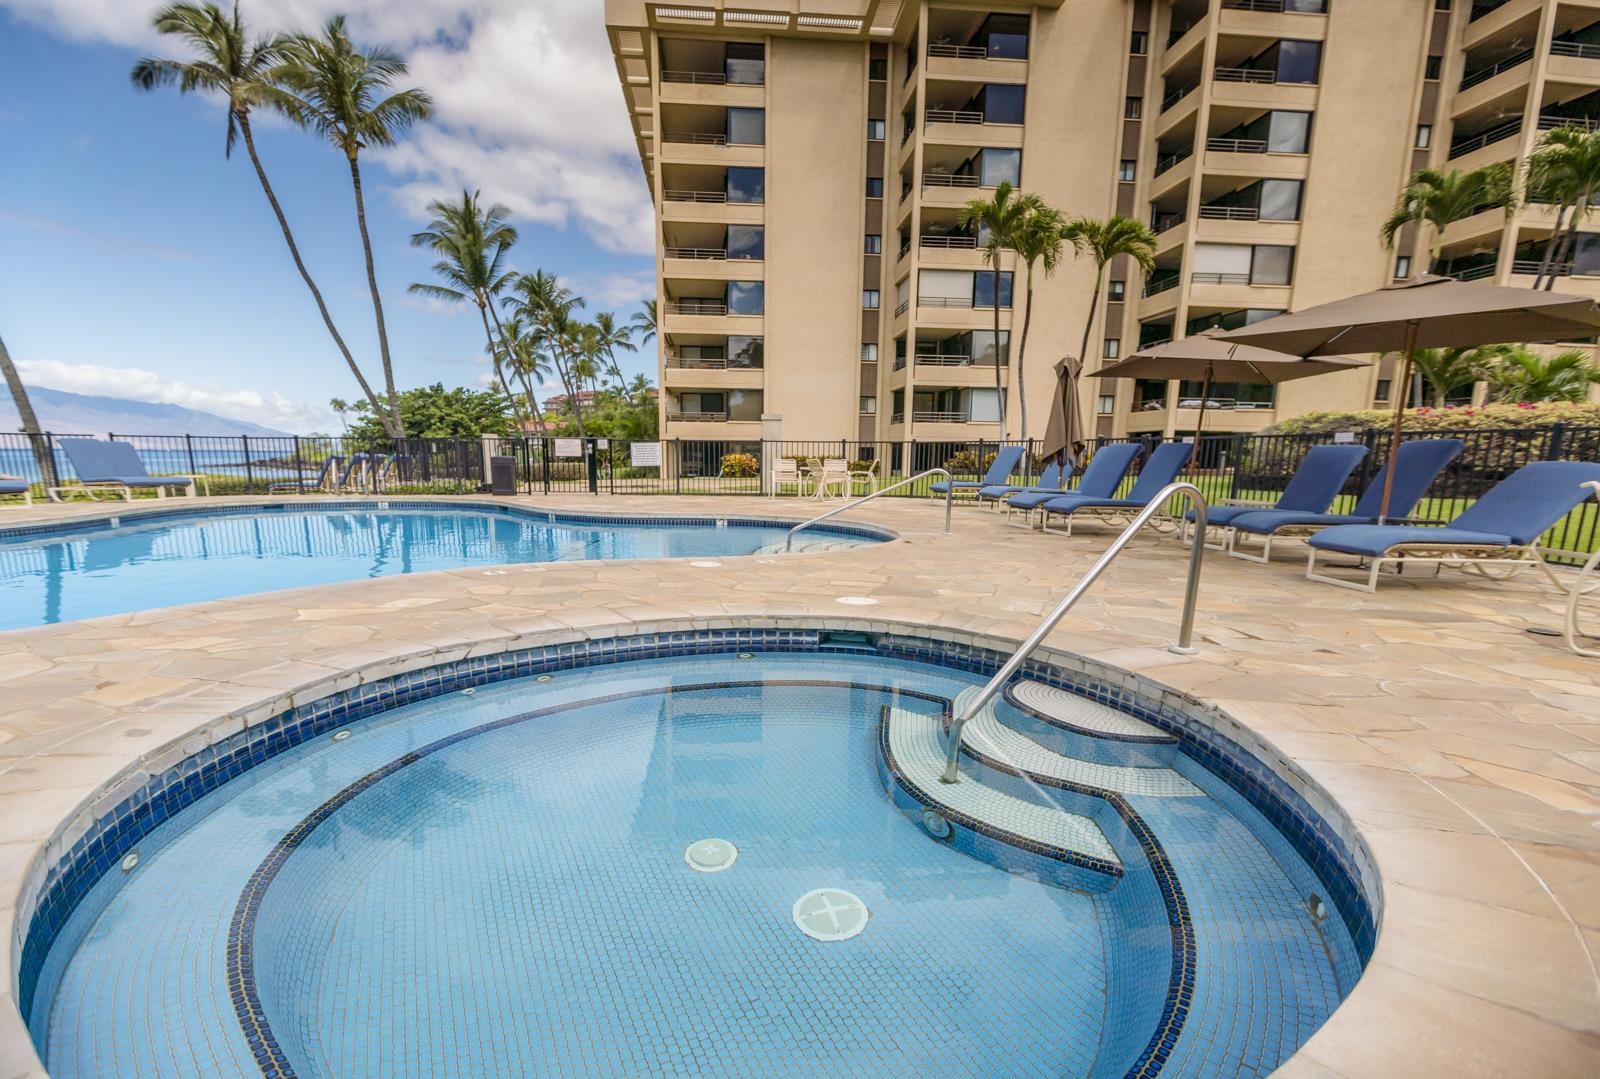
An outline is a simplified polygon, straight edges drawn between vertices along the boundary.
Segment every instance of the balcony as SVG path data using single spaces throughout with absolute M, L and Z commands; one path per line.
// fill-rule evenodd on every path
M 729 314 L 728 304 L 724 301 L 696 299 L 668 300 L 665 304 L 665 313 L 681 315 L 710 316 L 724 316 Z
M 919 237 L 919 246 L 923 248 L 940 249 L 976 249 L 977 241 L 975 237 L 971 236 L 947 234 L 924 234 Z
M 924 124 L 948 123 L 981 125 L 986 121 L 984 115 L 981 111 L 929 108 L 924 111 Z
M 1233 273 L 1195 272 L 1190 274 L 1190 284 L 1195 285 L 1249 285 L 1253 283 L 1250 273 Z
M 1268 152 L 1268 142 L 1262 139 L 1218 138 L 1208 138 L 1206 144 L 1207 151 L 1221 153 L 1264 154 Z
M 922 188 L 979 188 L 981 179 L 975 174 L 961 174 L 930 172 L 922 174 Z
M 1234 83 L 1275 84 L 1278 80 L 1276 72 L 1271 70 L 1237 67 L 1217 67 L 1213 73 L 1213 79 L 1218 82 Z
M 930 43 L 927 50 L 927 55 L 931 58 L 936 57 L 975 60 L 988 59 L 988 50 L 980 46 L 963 46 L 944 44 Z
M 694 423 L 709 422 L 726 422 L 729 418 L 729 413 L 725 412 L 684 412 L 668 413 L 669 422 L 690 422 Z
M 1200 83 L 1196 82 L 1173 89 L 1164 96 L 1161 103 L 1160 112 L 1164 113 L 1169 111 L 1180 102 L 1199 87 Z
M 1152 274 L 1146 283 L 1141 293 L 1143 297 L 1152 297 L 1171 290 L 1177 288 L 1182 280 L 1181 273 L 1174 271 L 1166 273 Z
M 1533 49 L 1525 49 L 1491 65 L 1479 68 L 1464 75 L 1458 87 L 1458 91 L 1465 91 L 1503 73 L 1529 63 L 1534 55 Z
M 1201 219 L 1212 220 L 1239 221 L 1256 221 L 1260 219 L 1260 211 L 1258 207 L 1243 206 L 1203 205 L 1198 208 L 1198 215 Z
M 663 254 L 665 258 L 699 261 L 716 261 L 727 260 L 727 249 L 721 248 L 674 247 L 664 247 Z
M 670 202 L 684 202 L 714 204 L 729 202 L 725 191 L 674 189 L 663 190 L 663 200 Z
M 669 132 L 661 134 L 662 142 L 667 143 L 686 144 L 708 146 L 727 146 L 727 138 L 725 134 L 693 132 Z
M 1287 8 L 1286 0 L 1221 0 L 1221 9 L 1228 10 L 1277 14 L 1325 14 L 1325 11 L 1311 12 L 1296 10 L 1292 11 Z
M 912 416 L 913 421 L 919 423 L 970 423 L 970 415 L 964 412 L 954 411 L 927 411 L 913 411 Z
M 1480 133 L 1453 141 L 1448 152 L 1448 160 L 1454 160 L 1466 156 L 1493 144 L 1519 135 L 1522 130 L 1522 121 L 1517 118 L 1489 128 Z
M 1600 59 L 1600 45 L 1565 41 L 1552 41 L 1550 55 L 1560 57 L 1571 57 L 1589 60 Z
M 1159 176 L 1191 157 L 1193 153 L 1193 147 L 1189 146 L 1163 157 L 1158 158 L 1152 176 Z

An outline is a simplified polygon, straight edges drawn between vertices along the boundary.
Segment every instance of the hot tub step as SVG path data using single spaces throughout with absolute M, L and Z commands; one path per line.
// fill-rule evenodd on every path
M 1010 703 L 1042 720 L 1083 735 L 1123 741 L 1159 744 L 1176 742 L 1175 738 L 1152 725 L 1111 707 L 1051 685 L 1029 679 L 1023 679 L 1006 688 L 1005 695 Z

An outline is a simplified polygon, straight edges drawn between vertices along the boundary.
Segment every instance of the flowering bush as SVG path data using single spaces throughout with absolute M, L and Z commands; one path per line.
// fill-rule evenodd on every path
M 721 457 L 720 470 L 720 475 L 724 477 L 747 478 L 758 476 L 760 469 L 759 460 L 754 455 L 743 453 L 731 453 Z
M 988 453 L 980 462 L 977 452 L 972 450 L 961 450 L 952 455 L 943 466 L 954 475 L 974 475 L 983 473 L 992 465 L 997 455 L 997 451 Z
M 1408 432 L 1521 429 L 1547 427 L 1558 423 L 1573 426 L 1600 426 L 1600 404 L 1566 402 L 1524 403 L 1515 404 L 1408 409 L 1403 416 L 1403 429 Z M 1389 430 L 1394 414 L 1388 410 L 1365 410 L 1352 412 L 1314 412 L 1281 421 L 1264 433 L 1289 435 L 1326 434 L 1341 431 Z

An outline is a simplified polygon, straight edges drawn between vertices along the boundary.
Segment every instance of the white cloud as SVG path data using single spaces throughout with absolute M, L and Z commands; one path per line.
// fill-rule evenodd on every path
M 147 370 L 43 360 L 18 360 L 18 367 L 27 383 L 75 393 L 124 398 L 144 402 L 172 404 L 291 431 L 330 430 L 335 421 L 332 412 L 323 406 L 290 400 L 275 392 L 229 388 L 172 381 Z
M 307 0 L 257 0 L 245 8 L 258 29 L 309 28 L 336 12 L 346 12 L 359 39 L 396 47 L 409 57 L 412 82 L 429 90 L 437 105 L 437 119 L 394 149 L 374 153 L 400 181 L 394 195 L 409 212 L 418 213 L 431 198 L 456 196 L 463 187 L 483 189 L 486 197 L 504 203 L 522 220 L 581 229 L 606 251 L 641 254 L 653 251 L 651 208 L 605 34 L 601 0 Z M 149 16 L 160 4 L 122 0 L 0 0 L 0 7 L 71 37 L 165 51 L 172 46 L 150 30 Z
M 589 310 L 613 310 L 625 321 L 640 303 L 655 296 L 655 276 L 652 270 L 624 273 L 611 272 L 596 274 L 559 275 L 559 282 L 584 299 Z

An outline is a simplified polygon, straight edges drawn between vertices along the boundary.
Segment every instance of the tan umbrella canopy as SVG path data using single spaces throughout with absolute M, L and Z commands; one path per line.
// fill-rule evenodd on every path
M 1600 333 L 1600 309 L 1587 297 L 1461 281 L 1432 275 L 1423 275 L 1370 292 L 1269 319 L 1222 334 L 1223 341 L 1275 349 L 1305 357 L 1344 353 L 1403 352 L 1402 376 L 1394 383 L 1396 403 L 1380 517 L 1386 517 L 1401 434 L 1403 411 L 1417 348 L 1472 347 L 1506 342 L 1555 341 L 1587 338 Z
M 1224 340 L 1221 329 L 1211 328 L 1196 334 L 1141 350 L 1095 373 L 1100 378 L 1194 379 L 1199 374 L 1203 384 L 1190 465 L 1191 469 L 1198 455 L 1205 413 L 1212 383 L 1216 381 L 1274 385 L 1286 381 L 1367 366 L 1369 361 L 1343 356 L 1327 356 L 1313 359 Z
M 1055 366 L 1056 382 L 1049 418 L 1041 449 L 1043 457 L 1065 455 L 1075 467 L 1079 464 L 1071 451 L 1074 444 L 1085 440 L 1085 430 L 1078 395 L 1078 381 L 1082 368 L 1081 361 L 1069 355 L 1061 358 Z

